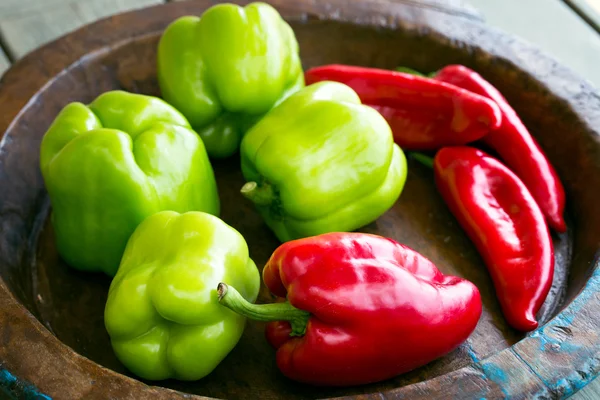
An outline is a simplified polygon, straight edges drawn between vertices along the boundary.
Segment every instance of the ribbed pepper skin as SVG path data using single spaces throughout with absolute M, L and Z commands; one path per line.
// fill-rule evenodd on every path
M 249 256 L 247 244 L 241 234 L 218 218 L 206 213 L 192 212 L 181 214 L 169 211 L 164 211 L 153 215 L 141 223 L 129 240 L 117 274 L 111 283 L 105 310 L 105 323 L 115 354 L 128 369 L 144 379 L 157 380 L 172 378 L 183 380 L 198 380 L 210 373 L 237 344 L 245 328 L 245 318 L 220 305 L 215 289 L 221 280 L 234 282 L 242 295 L 249 302 L 255 302 L 260 286 L 260 276 L 255 264 Z
M 136 227 L 144 218 L 158 211 L 167 210 L 182 212 L 194 210 L 218 215 L 220 207 L 215 177 L 203 144 L 182 114 L 162 100 L 154 97 L 120 91 L 109 91 L 99 96 L 88 106 L 78 102 L 71 103 L 64 107 L 43 137 L 40 153 L 40 167 L 52 206 L 52 220 L 59 255 L 73 268 L 86 271 L 101 271 L 111 276 L 115 274 L 128 239 Z
M 415 369 L 428 363 L 455 349 L 469 337 L 476 327 L 482 312 L 482 303 L 479 291 L 473 283 L 460 277 L 443 274 L 431 261 L 412 249 L 389 238 L 355 232 L 343 233 L 336 232 L 285 243 L 275 250 L 263 270 L 263 280 L 270 292 L 299 309 L 311 313 L 302 336 L 290 336 L 291 326 L 289 321 L 277 321 L 268 323 L 265 330 L 267 341 L 277 349 L 276 360 L 281 372 L 290 379 L 319 386 L 349 386 L 378 382 Z
M 321 82 L 306 87 L 292 95 L 271 111 L 246 134 L 241 145 L 242 173 L 248 182 L 256 182 L 259 201 L 255 201 L 258 210 L 279 239 L 283 241 L 335 231 L 352 231 L 375 220 L 392 206 L 400 195 L 405 183 L 407 171 L 406 159 L 401 149 L 394 143 L 390 128 L 381 115 L 371 108 L 362 104 L 354 91 L 346 85 L 335 82 Z
M 161 37 L 158 48 L 157 63 L 158 81 L 163 98 L 183 113 L 203 139 L 210 157 L 219 158 L 230 156 L 238 150 L 241 138 L 248 128 L 265 113 L 284 98 L 304 86 L 304 78 L 299 56 L 299 47 L 293 31 L 272 6 L 264 3 L 251 3 L 245 7 L 229 4 L 219 4 L 208 9 L 200 16 L 184 16 L 171 23 Z

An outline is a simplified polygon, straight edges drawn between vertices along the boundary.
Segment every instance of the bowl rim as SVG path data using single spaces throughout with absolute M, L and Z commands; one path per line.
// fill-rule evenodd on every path
M 567 397 L 583 387 L 597 376 L 600 370 L 600 341 L 589 343 L 585 335 L 598 321 L 590 321 L 590 314 L 600 306 L 600 248 L 593 261 L 591 276 L 577 296 L 558 314 L 516 344 L 467 366 L 427 380 L 387 391 L 385 395 L 400 396 L 411 394 L 424 397 L 464 385 L 469 394 L 480 396 L 492 393 L 515 397 L 542 395 L 553 397 Z M 523 40 L 477 21 L 444 14 L 440 11 L 419 8 L 419 13 L 411 13 L 414 4 L 381 0 L 365 0 L 350 2 L 343 0 L 307 1 L 265 0 L 281 12 L 286 19 L 301 20 L 313 19 L 338 21 L 377 28 L 398 29 L 434 36 L 437 40 L 458 43 L 508 63 L 537 80 L 556 97 L 566 102 L 577 117 L 586 125 L 600 147 L 600 132 L 591 127 L 589 122 L 600 117 L 600 98 L 600 94 L 592 85 L 539 49 Z M 79 28 L 34 50 L 12 65 L 0 79 L 0 133 L 0 148 L 5 133 L 14 125 L 23 111 L 59 76 L 67 73 L 85 60 L 144 37 L 159 34 L 166 26 L 164 21 L 188 14 L 196 14 L 216 3 L 210 0 L 197 0 L 162 4 L 113 15 Z M 49 385 L 37 381 L 38 371 L 28 371 L 9 361 L 0 363 L 0 375 L 4 373 L 19 381 L 35 384 L 26 386 L 35 393 L 69 394 L 95 399 L 93 392 L 101 386 L 122 398 L 134 398 L 142 394 L 159 398 L 184 397 L 202 399 L 209 398 L 146 384 L 106 368 L 81 355 L 55 337 L 13 295 L 0 278 L 0 319 L 28 325 L 35 340 L 36 349 L 23 345 L 0 349 L 0 354 L 12 354 L 14 359 L 20 352 L 35 351 L 45 362 L 40 364 L 56 383 Z M 546 351 L 546 345 L 575 346 L 579 343 L 588 344 L 586 357 L 567 358 L 565 364 L 550 371 L 544 368 L 538 357 Z M 577 85 L 596 106 L 581 111 L 574 106 L 582 101 L 565 89 L 565 81 Z M 557 342 L 552 333 L 568 325 L 570 333 Z M 63 371 L 74 366 L 78 367 L 76 375 L 67 378 Z M 523 49 L 536 57 L 521 58 L 515 48 Z M 551 66 L 550 72 L 537 73 L 540 63 Z M 379 393 L 361 395 L 365 399 L 381 398 Z M 7 333 L 7 324 L 0 324 L 0 337 Z M 247 0 L 229 1 L 242 5 L 252 2 Z M 526 361 L 522 355 L 524 350 L 533 356 Z M 30 80 L 17 79 L 24 74 L 31 76 Z M 555 77 L 559 77 L 563 85 L 554 84 Z

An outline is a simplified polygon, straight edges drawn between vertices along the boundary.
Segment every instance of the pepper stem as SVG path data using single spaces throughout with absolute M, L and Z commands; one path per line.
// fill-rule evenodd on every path
M 434 168 L 434 163 L 433 158 L 432 158 L 421 153 L 415 152 L 410 152 L 409 156 L 422 164 L 430 168 Z
M 245 183 L 241 189 L 241 194 L 256 204 L 261 206 L 265 206 L 269 205 L 274 201 L 275 195 L 273 189 L 271 185 L 267 183 L 263 184 L 260 187 L 254 180 L 249 182 Z
M 411 68 L 402 66 L 400 66 L 395 68 L 395 71 L 405 73 L 414 75 L 422 77 L 425 77 L 425 74 Z
M 289 302 L 265 304 L 258 305 L 249 302 L 234 288 L 222 282 L 218 284 L 217 290 L 219 297 L 219 302 L 226 307 L 239 314 L 250 319 L 267 322 L 276 321 L 289 321 L 292 329 L 290 336 L 300 336 L 304 335 L 308 321 L 310 317 L 310 313 L 292 306 Z
M 427 74 L 418 71 L 408 67 L 400 66 L 395 68 L 395 71 L 414 75 L 422 77 L 430 78 L 434 78 L 437 74 L 438 71 L 433 71 Z

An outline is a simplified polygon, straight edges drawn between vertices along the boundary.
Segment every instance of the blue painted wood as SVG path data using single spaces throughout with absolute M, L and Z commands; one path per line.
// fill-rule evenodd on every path
M 481 370 L 486 380 L 491 384 L 497 385 L 503 397 L 510 398 L 518 397 L 524 393 L 536 393 L 540 396 L 544 396 L 548 398 L 552 398 L 552 393 L 536 375 L 530 370 L 524 367 L 521 360 L 509 351 L 503 351 L 479 362 L 474 365 L 477 369 Z M 482 398 L 497 398 L 483 393 Z
M 600 373 L 600 333 L 598 329 L 600 321 L 600 281 L 600 254 L 595 261 L 596 267 L 592 276 L 579 296 L 573 300 L 569 306 L 548 323 L 534 331 L 530 336 L 513 346 L 513 350 L 523 361 L 544 383 L 548 387 L 562 398 L 570 396 L 585 386 Z
M 0 397 L 7 400 L 52 400 L 50 397 L 42 393 L 33 385 L 15 376 L 5 369 L 0 368 Z
M 594 273 L 579 296 L 572 301 L 570 305 L 546 324 L 533 331 L 528 337 L 498 354 L 476 363 L 488 379 L 498 385 L 507 397 L 520 396 L 523 392 L 524 386 L 531 386 L 533 381 L 539 382 L 538 395 L 565 399 L 584 387 L 600 374 L 600 333 L 598 329 L 600 323 L 600 286 L 600 257 L 596 257 Z M 518 364 L 514 363 L 511 358 L 518 359 Z

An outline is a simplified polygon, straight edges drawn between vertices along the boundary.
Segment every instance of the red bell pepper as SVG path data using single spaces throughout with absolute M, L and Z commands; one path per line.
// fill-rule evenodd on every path
M 442 148 L 436 153 L 433 163 L 436 186 L 450 209 L 477 248 L 487 266 L 495 286 L 495 290 L 507 322 L 516 329 L 529 332 L 538 326 L 536 314 L 546 298 L 552 283 L 554 268 L 553 245 L 545 219 L 538 205 L 525 185 L 514 173 L 498 160 L 475 148 L 466 146 Z
M 355 233 L 332 233 L 286 242 L 274 252 L 263 270 L 263 280 L 270 291 L 281 298 L 288 298 L 285 302 L 258 305 L 248 303 L 232 288 L 223 283 L 219 285 L 220 302 L 234 311 L 253 319 L 267 321 L 266 338 L 277 350 L 276 358 L 278 366 L 284 375 L 294 380 L 315 385 L 335 386 L 364 384 L 384 380 L 421 366 L 451 351 L 467 339 L 476 326 L 482 310 L 480 293 L 472 283 L 462 278 L 442 274 L 432 262 L 413 250 L 390 239 L 374 235 Z
M 373 68 L 333 64 L 312 68 L 305 72 L 306 85 L 320 81 L 329 80 L 343 83 L 351 87 L 358 95 L 362 102 L 378 110 L 386 119 L 392 130 L 395 142 L 406 150 L 430 150 L 452 145 L 461 145 L 478 140 L 490 131 L 500 126 L 502 116 L 497 105 L 487 98 L 456 86 L 428 78 L 402 72 Z
M 497 152 L 503 160 L 521 179 L 526 185 L 539 205 L 550 226 L 558 232 L 566 232 L 566 226 L 563 216 L 565 204 L 565 195 L 563 186 L 557 174 L 536 141 L 531 135 L 514 110 L 499 91 L 476 72 L 462 65 L 450 65 L 441 69 L 435 76 L 437 80 L 455 85 L 486 97 L 492 100 L 499 106 L 502 113 L 502 121 L 499 128 L 491 132 L 483 138 L 484 143 Z

